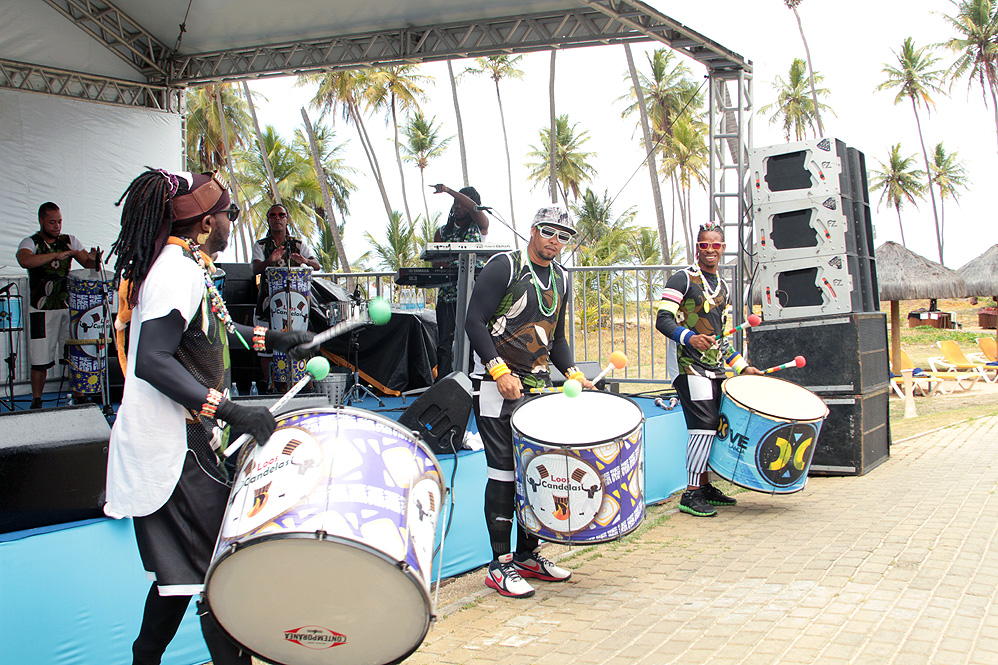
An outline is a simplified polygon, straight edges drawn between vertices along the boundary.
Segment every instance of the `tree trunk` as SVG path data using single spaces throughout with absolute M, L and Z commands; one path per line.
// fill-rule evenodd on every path
M 220 91 L 220 86 L 216 85 L 214 90 L 216 105 L 218 110 L 223 144 L 226 154 L 227 167 L 229 174 L 229 178 L 231 185 L 230 189 L 234 203 L 239 206 L 238 186 L 229 148 L 228 132 L 226 118 L 224 114 Z M 251 241 L 247 238 L 247 234 L 245 228 L 245 223 L 239 224 L 242 242 L 242 246 L 243 262 L 249 262 L 248 249 Z
M 685 200 L 685 192 L 674 171 L 672 178 L 675 190 L 677 193 L 677 198 L 680 210 L 681 224 L 683 230 L 686 248 L 686 255 L 687 263 L 693 265 L 693 244 L 687 219 Z
M 248 84 L 244 79 L 243 84 L 244 93 L 253 122 L 258 145 L 270 186 L 273 203 L 282 204 L 282 200 L 277 188 L 269 156 L 264 145 L 254 104 L 253 104 Z
M 465 188 L 470 185 L 469 176 L 462 119 L 459 103 L 456 80 L 453 70 L 451 60 L 448 58 L 447 63 L 448 72 L 451 85 L 458 134 L 462 172 L 463 180 Z
M 326 215 L 326 222 L 333 239 L 339 258 L 339 263 L 343 271 L 350 274 L 351 270 L 335 218 L 333 204 L 329 190 L 326 175 L 321 160 L 313 129 L 305 108 L 301 107 L 301 112 L 309 140 L 314 167 L 320 184 Z
M 648 155 L 647 161 L 659 233 L 662 257 L 668 257 L 669 237 L 665 225 L 664 212 L 657 170 L 657 161 L 655 155 L 658 146 L 652 142 L 643 92 L 639 80 L 630 45 L 625 42 L 624 49 L 632 84 L 636 97 L 640 113 L 640 120 L 644 143 Z
M 818 103 L 816 95 L 816 89 L 813 72 L 814 72 L 808 45 L 804 33 L 798 11 L 794 6 L 793 11 L 797 21 L 804 46 L 807 60 L 809 74 L 812 99 L 814 106 L 814 112 L 818 125 L 818 129 L 820 133 L 819 138 L 824 137 L 824 132 L 823 125 L 821 121 Z
M 900 206 L 896 206 L 897 215 L 898 215 L 899 228 L 901 236 L 902 244 L 903 247 L 906 247 L 906 243 L 905 241 L 903 229 L 903 225 L 901 221 L 900 210 Z
M 384 185 L 376 155 L 371 144 L 361 117 L 354 104 L 351 102 L 349 108 L 349 114 L 355 125 L 362 146 L 364 150 L 370 165 L 377 184 L 385 207 L 387 219 L 391 219 L 392 209 Z
M 557 175 L 557 143 L 555 101 L 556 50 L 552 49 L 551 53 L 550 68 L 549 91 L 550 117 L 549 153 L 550 157 L 550 193 L 552 203 L 557 204 L 558 200 Z
M 507 166 L 508 191 L 509 195 L 509 206 L 512 228 L 514 236 L 514 247 L 519 250 L 519 235 L 516 229 L 512 182 L 511 162 L 506 125 L 504 117 L 504 111 L 501 99 L 498 80 L 496 80 L 495 85 L 503 135 Z
M 996 138 L 998 138 L 998 98 L 996 98 L 995 89 L 992 85 L 990 88 L 991 92 L 993 105 L 995 116 L 996 134 Z
M 426 216 L 426 223 L 429 224 L 430 222 L 430 214 L 428 208 L 428 201 L 426 195 L 426 191 L 427 187 L 425 184 L 425 168 L 420 166 L 420 171 L 421 189 L 422 195 L 424 202 L 424 208 Z
M 398 128 L 394 93 L 392 99 L 392 119 L 394 131 L 394 145 L 400 178 L 401 184 L 403 202 L 407 221 L 411 228 L 413 224 L 410 209 L 408 204 L 404 174 L 400 152 L 399 133 Z
M 937 245 L 939 253 L 939 262 L 943 266 L 943 254 L 940 224 L 935 196 L 931 169 L 930 167 L 921 127 L 920 119 L 914 97 L 910 97 L 916 120 L 923 157 L 926 167 L 926 173 L 932 205 L 934 217 L 935 229 L 937 237 Z

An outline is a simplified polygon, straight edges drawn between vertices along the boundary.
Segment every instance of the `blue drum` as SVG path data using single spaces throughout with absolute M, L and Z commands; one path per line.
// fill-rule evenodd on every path
M 310 291 L 312 271 L 311 267 L 267 267 L 266 272 L 269 291 L 270 315 L 270 328 L 279 331 L 307 331 L 310 308 Z M 284 353 L 274 352 L 270 369 L 272 382 L 293 384 L 305 376 L 305 360 L 294 362 Z
M 0 331 L 18 331 L 22 329 L 23 325 L 21 303 L 20 297 L 16 296 L 9 298 L 5 296 L 0 296 Z
M 216 267 L 212 276 L 213 283 L 220 296 L 224 297 L 224 284 L 226 276 L 226 272 L 222 269 Z
M 828 414 L 828 408 L 817 395 L 793 383 L 769 376 L 741 375 L 723 381 L 719 428 L 709 456 L 709 466 L 718 475 L 734 484 L 753 490 L 773 494 L 787 494 L 800 491 L 806 483 L 810 464 L 823 421 Z

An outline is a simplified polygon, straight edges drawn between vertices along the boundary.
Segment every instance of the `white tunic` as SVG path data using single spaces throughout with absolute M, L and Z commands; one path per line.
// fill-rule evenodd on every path
M 143 322 L 160 318 L 177 309 L 187 325 L 200 307 L 206 307 L 204 275 L 200 265 L 184 255 L 181 246 L 167 245 L 154 263 L 140 289 L 138 302 L 131 319 L 127 370 L 122 401 L 111 433 L 107 477 L 105 513 L 112 516 L 147 516 L 163 506 L 172 494 L 180 477 L 187 448 L 186 425 L 187 409 L 159 391 L 149 383 L 135 376 L 135 359 Z

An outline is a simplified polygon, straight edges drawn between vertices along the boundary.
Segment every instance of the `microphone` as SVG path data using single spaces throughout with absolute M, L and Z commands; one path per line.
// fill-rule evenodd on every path
M 493 208 L 489 206 L 476 205 L 475 207 L 474 205 L 474 210 L 479 211 L 491 211 Z

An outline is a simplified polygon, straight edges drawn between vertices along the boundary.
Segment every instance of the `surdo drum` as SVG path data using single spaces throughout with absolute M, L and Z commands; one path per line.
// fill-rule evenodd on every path
M 434 456 L 412 432 L 381 416 L 350 407 L 295 410 L 277 417 L 277 431 L 263 448 L 249 443 L 239 464 L 212 564 L 206 577 L 205 592 L 210 608 L 222 629 L 251 652 L 273 663 L 302 665 L 321 664 L 379 665 L 401 661 L 418 647 L 428 630 L 431 613 L 429 590 L 437 517 L 443 498 L 442 472 Z
M 267 267 L 266 272 L 269 294 L 270 328 L 279 331 L 304 331 L 308 328 L 312 271 L 311 267 Z M 270 369 L 272 382 L 293 384 L 305 376 L 305 360 L 293 361 L 285 353 L 274 351 Z
M 722 387 L 719 428 L 709 456 L 709 467 L 721 477 L 737 485 L 765 493 L 784 494 L 800 491 L 806 483 L 808 471 L 824 418 L 830 413 L 823 401 L 815 394 L 793 383 L 773 377 L 754 375 L 741 375 L 724 380 Z
M 70 378 L 70 389 L 75 393 L 95 393 L 100 391 L 100 378 L 106 367 L 106 354 L 102 353 L 102 345 L 111 341 L 112 325 L 108 315 L 112 313 L 106 295 L 111 292 L 110 282 L 101 279 L 101 273 L 88 269 L 79 269 L 68 272 L 68 304 L 70 312 L 69 350 Z
M 589 390 L 572 399 L 561 394 L 548 394 L 526 401 L 514 411 L 512 418 L 517 516 L 524 529 L 542 539 L 562 543 L 596 543 L 614 540 L 636 529 L 645 515 L 644 497 L 643 412 L 632 400 L 608 393 Z

